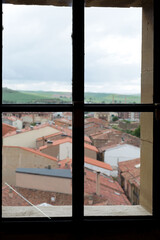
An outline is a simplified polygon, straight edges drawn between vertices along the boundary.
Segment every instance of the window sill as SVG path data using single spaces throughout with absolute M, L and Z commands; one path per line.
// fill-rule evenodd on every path
M 84 206 L 84 216 L 152 216 L 152 214 L 150 213 L 141 206 L 139 205 L 131 206 L 127 206 L 120 205 L 116 206 Z M 36 217 L 44 217 L 44 215 L 33 207 L 29 206 L 30 207 L 18 206 L 2 206 L 2 218 L 15 218 Z M 72 215 L 72 206 L 52 206 L 50 207 L 39 207 L 41 211 L 43 211 L 47 216 L 52 217 L 71 217 Z

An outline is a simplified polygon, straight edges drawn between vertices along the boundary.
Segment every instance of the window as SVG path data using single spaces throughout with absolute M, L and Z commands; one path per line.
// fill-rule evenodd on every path
M 3 8 L 3 82 L 2 96 L 4 104 L 34 104 L 71 103 L 72 101 L 71 97 L 72 87 L 71 78 L 72 80 L 72 69 L 71 65 L 72 61 L 72 40 L 71 35 L 72 29 L 72 7 L 67 7 L 63 8 L 54 6 L 32 6 L 12 5 L 4 4 Z M 50 51 L 53 45 L 54 50 Z
M 87 224 L 87 221 L 94 221 L 99 227 L 102 220 L 110 221 L 110 216 L 95 218 L 95 214 L 91 217 L 84 217 L 84 157 L 84 112 L 138 112 L 147 113 L 147 116 L 144 116 L 145 125 L 144 126 L 144 152 L 147 156 L 147 161 L 143 161 L 142 174 L 142 181 L 143 191 L 141 191 L 141 205 L 151 212 L 153 207 L 153 216 L 149 216 L 143 217 L 143 220 L 156 220 L 159 216 L 159 201 L 160 201 L 158 188 L 160 164 L 158 160 L 159 154 L 158 142 L 159 138 L 159 125 L 160 121 L 159 112 L 159 84 L 158 80 L 160 75 L 158 66 L 159 52 L 159 43 L 156 36 L 154 39 L 155 48 L 153 57 L 153 10 L 152 1 L 145 1 L 143 8 L 143 20 L 142 43 L 142 78 L 141 82 L 142 86 L 142 99 L 141 104 L 120 104 L 122 105 L 115 104 L 111 105 L 107 104 L 84 104 L 84 3 L 81 1 L 73 1 L 73 32 L 72 36 L 73 42 L 73 76 L 73 93 L 72 97 L 73 103 L 64 105 L 63 104 L 55 105 L 25 105 L 1 105 L 3 112 L 8 112 L 37 111 L 37 107 L 41 112 L 46 111 L 67 111 L 71 111 L 73 115 L 73 167 L 72 171 L 73 175 L 73 180 L 72 184 L 73 190 L 73 197 L 72 201 L 73 207 L 72 214 L 72 218 L 66 219 L 75 223 L 80 223 Z M 138 1 L 121 1 L 106 1 L 101 2 L 100 6 L 105 7 L 115 7 L 142 6 Z M 154 129 L 154 138 L 152 139 L 145 135 L 145 128 L 150 126 L 150 118 L 153 122 L 153 129 L 151 129 L 151 135 Z M 157 23 L 158 19 L 158 9 L 155 2 L 154 12 L 155 26 L 155 30 L 158 31 Z M 100 5 L 96 1 L 86 1 L 86 6 L 94 6 Z M 124 216 L 123 220 L 140 220 L 141 218 L 131 216 L 129 217 Z M 152 157 L 151 151 L 147 152 L 149 149 L 148 144 L 151 145 L 153 139 L 153 160 Z M 112 218 L 119 219 L 114 216 L 113 211 L 114 207 L 111 211 Z M 64 1 L 64 5 L 69 5 L 71 1 Z M 150 175 L 152 166 L 153 168 L 153 176 Z M 148 188 L 148 183 L 152 187 Z M 65 222 L 65 218 L 60 219 Z M 61 5 L 60 0 L 59 3 Z

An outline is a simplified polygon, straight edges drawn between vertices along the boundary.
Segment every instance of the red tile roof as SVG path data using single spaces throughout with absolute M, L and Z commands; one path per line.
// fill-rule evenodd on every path
M 72 164 L 72 159 L 65 159 L 58 162 L 60 168 L 64 169 L 65 168 L 70 169 Z
M 62 139 L 54 141 L 53 140 L 53 144 L 49 145 L 46 145 L 39 148 L 39 150 L 41 150 L 47 148 L 51 146 L 54 146 L 62 144 L 68 142 L 72 143 L 72 138 L 67 137 L 67 138 Z M 93 151 L 98 152 L 98 150 L 95 146 L 85 143 L 84 142 L 84 147 L 88 149 Z
M 84 141 L 91 143 L 92 143 L 91 139 L 87 136 L 85 134 L 84 139 Z
M 115 181 L 110 177 L 108 177 L 100 176 L 100 195 L 103 199 L 103 202 L 102 202 L 98 205 L 104 205 L 102 204 L 109 205 L 131 205 L 131 204 L 124 193 L 123 189 L 121 187 L 117 181 Z M 91 194 L 94 196 L 96 192 L 96 173 L 93 172 L 86 169 L 85 170 L 86 173 L 84 187 L 85 194 Z M 106 201 L 105 203 L 104 201 L 105 199 Z
M 132 184 L 135 184 L 139 189 L 140 187 L 140 158 L 138 158 L 136 159 L 127 161 L 119 162 L 119 170 L 122 176 L 128 181 Z
M 9 133 L 9 134 L 14 131 L 16 131 L 16 127 L 14 127 L 5 123 L 2 123 L 2 136 L 4 136 Z
M 27 151 L 31 152 L 37 155 L 42 156 L 51 160 L 56 161 L 57 161 L 57 158 L 51 156 L 43 153 L 39 151 L 37 151 L 33 149 L 24 147 L 16 146 L 2 146 L 5 148 L 17 148 Z
M 29 206 L 30 204 L 19 196 L 17 193 L 12 190 L 9 190 L 11 189 L 7 186 L 5 184 L 2 188 L 2 206 Z M 16 191 L 16 188 L 12 186 L 10 187 L 13 187 Z
M 99 148 L 99 151 L 102 152 L 107 150 L 110 149 L 123 145 L 127 144 L 125 142 L 121 142 L 121 143 L 114 144 L 108 145 L 108 144 L 105 146 Z
M 40 141 L 44 138 L 45 139 L 49 139 L 47 138 L 53 137 L 59 135 L 65 134 L 69 137 L 72 137 L 72 130 L 68 129 L 63 129 L 61 128 L 62 131 L 52 134 L 48 135 L 38 138 L 37 139 L 36 141 Z M 91 139 L 87 136 L 84 136 L 84 141 L 91 143 L 92 143 Z
M 54 120 L 56 124 L 56 122 L 58 122 L 70 125 L 72 125 L 72 120 L 69 120 L 65 118 L 59 118 L 58 120 L 58 118 Z
M 85 158 L 85 163 L 89 164 L 102 168 L 112 171 L 112 167 L 108 164 L 97 160 L 86 157 Z
M 55 128 L 53 126 L 47 123 L 37 126 L 34 126 L 32 130 L 30 128 L 26 129 L 21 129 L 21 132 L 18 134 L 20 134 L 31 131 L 36 130 L 47 127 Z M 16 135 L 18 133 L 15 131 L 12 132 L 7 134 L 3 137 L 7 137 Z
M 47 138 L 53 137 L 58 135 L 62 135 L 62 132 L 58 132 L 56 133 L 55 133 L 41 137 L 36 139 L 36 141 L 40 141 L 44 139 L 49 139 Z
M 95 146 L 85 143 L 84 142 L 84 147 L 90 150 L 97 152 L 99 152 L 97 148 Z
M 104 130 L 95 134 L 91 134 L 90 136 L 94 139 L 105 139 L 109 137 L 109 136 L 116 135 L 122 135 L 122 132 L 114 129 L 107 129 L 105 130 Z
M 108 123 L 106 120 L 104 120 L 97 118 L 86 118 L 85 121 L 85 123 L 93 123 L 100 124 L 104 125 Z
M 51 205 L 71 205 L 72 203 L 72 195 L 70 194 L 65 194 L 61 193 L 44 191 L 33 189 L 22 188 L 13 186 L 10 187 L 12 187 L 25 198 L 32 203 L 32 204 L 37 205 L 44 203 L 47 203 Z M 24 200 L 17 194 L 13 191 L 9 190 L 11 189 L 5 185 L 2 188 L 2 206 L 29 206 L 31 205 Z M 52 198 L 53 196 L 55 199 L 55 201 L 53 203 Z
M 105 163 L 91 158 L 85 157 L 84 162 L 88 164 L 90 164 L 101 168 L 108 169 L 106 170 L 112 171 L 112 167 L 108 164 Z M 61 168 L 63 168 L 67 166 L 64 164 L 68 163 L 68 167 L 69 169 L 72 163 L 72 159 L 66 159 L 59 161 L 60 167 Z

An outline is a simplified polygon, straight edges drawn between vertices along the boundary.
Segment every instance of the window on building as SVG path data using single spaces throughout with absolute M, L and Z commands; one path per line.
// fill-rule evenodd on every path
M 124 113 L 129 112 L 131 118 L 140 116 L 136 113 L 141 113 L 141 134 L 142 138 L 141 153 L 141 171 L 140 208 L 138 208 L 138 212 L 132 209 L 128 214 L 131 218 L 138 215 L 144 216 L 144 218 L 152 215 L 151 219 L 158 216 L 159 212 L 158 208 L 159 200 L 159 195 L 155 186 L 157 186 L 159 179 L 159 167 L 158 158 L 159 154 L 158 141 L 159 137 L 158 133 L 159 129 L 159 84 L 158 82 L 159 70 L 157 66 L 158 58 L 152 53 L 157 50 L 153 48 L 153 44 L 158 49 L 158 43 L 154 37 L 153 26 L 153 3 L 149 0 L 144 2 L 143 4 L 138 1 L 110 1 L 100 1 L 100 4 L 95 1 L 85 1 L 85 7 L 101 7 L 105 8 L 110 7 L 142 7 L 142 47 L 141 80 L 141 100 L 139 104 L 135 103 L 119 104 L 113 100 L 113 104 L 104 103 L 93 104 L 92 100 L 90 104 L 85 103 L 84 96 L 84 78 L 86 69 L 84 67 L 84 3 L 81 1 L 73 1 L 72 6 L 73 11 L 72 42 L 73 55 L 72 76 L 72 104 L 52 104 L 24 105 L 1 104 L 3 113 L 10 112 L 36 112 L 38 107 L 39 112 L 72 112 L 73 118 L 73 127 L 72 125 L 73 140 L 72 157 L 73 155 L 72 168 L 72 218 L 73 222 L 78 222 L 88 220 L 93 220 L 95 215 L 103 216 L 102 212 L 98 212 L 99 210 L 98 206 L 93 209 L 97 209 L 95 212 L 91 210 L 90 205 L 86 210 L 90 212 L 84 216 L 84 178 L 85 174 L 84 169 L 84 114 L 88 112 L 94 112 L 98 113 L 103 112 L 112 112 L 111 117 L 115 112 Z M 49 1 L 46 3 L 54 5 L 55 4 L 67 6 L 71 5 L 70 1 L 65 0 L 62 4 L 61 1 Z M 106 213 L 104 220 L 111 215 L 116 217 L 117 211 L 114 206 L 108 215 Z M 124 209 L 123 213 L 124 219 L 127 214 Z M 119 192 L 115 191 L 114 195 L 119 196 Z M 123 186 L 125 189 L 125 179 L 123 182 Z M 97 173 L 97 182 L 100 177 Z M 15 2 L 11 0 L 7 1 L 11 3 Z M 136 191 L 133 188 L 134 196 Z M 32 3 L 31 0 L 26 3 Z M 105 210 L 108 208 L 105 205 Z M 91 218 L 87 216 L 92 216 Z

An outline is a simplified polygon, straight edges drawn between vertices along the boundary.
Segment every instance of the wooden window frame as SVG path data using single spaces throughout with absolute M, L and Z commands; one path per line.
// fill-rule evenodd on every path
M 32 231 L 40 230 L 44 231 L 52 231 L 54 226 L 56 232 L 60 231 L 63 232 L 72 227 L 81 226 L 85 232 L 86 230 L 94 231 L 94 227 L 102 227 L 104 223 L 107 224 L 108 228 L 115 230 L 115 224 L 118 230 L 125 222 L 125 228 L 132 228 L 133 224 L 137 229 L 145 223 L 145 229 L 147 224 L 156 226 L 160 217 L 160 210 L 159 206 L 160 200 L 160 192 L 159 188 L 160 176 L 159 172 L 160 166 L 160 152 L 158 144 L 160 140 L 160 96 L 159 92 L 160 88 L 160 70 L 159 66 L 160 50 L 159 44 L 160 40 L 158 32 L 159 28 L 158 24 L 160 19 L 158 8 L 158 1 L 154 1 L 154 53 L 153 80 L 154 84 L 153 93 L 153 103 L 149 104 L 84 104 L 84 6 L 84 1 L 73 0 L 72 8 L 73 10 L 73 33 L 72 37 L 73 43 L 73 56 L 72 75 L 73 79 L 72 92 L 72 104 L 33 105 L 14 104 L 12 105 L 1 103 L 1 112 L 17 112 L 22 111 L 37 112 L 54 112 L 58 111 L 65 112 L 72 112 L 73 116 L 73 161 L 72 165 L 73 169 L 72 188 L 72 217 L 66 217 L 54 218 L 51 220 L 41 218 L 1 219 L 1 226 L 7 231 L 8 229 L 19 232 L 26 223 L 28 228 Z M 88 111 L 99 112 L 129 112 L 153 112 L 153 137 L 154 141 L 153 150 L 153 216 L 130 216 L 96 217 L 88 217 L 84 216 L 84 112 Z M 24 1 L 19 0 L 15 2 L 19 4 L 22 3 L 32 2 L 32 0 Z M 14 3 L 15 0 L 9 0 L 4 2 Z M 92 223 L 92 227 L 89 229 L 90 223 Z M 41 2 L 45 5 L 45 0 Z M 106 229 L 101 229 L 103 233 Z M 143 1 L 147 4 L 147 0 Z M 2 170 L 1 172 L 1 180 L 2 178 Z

